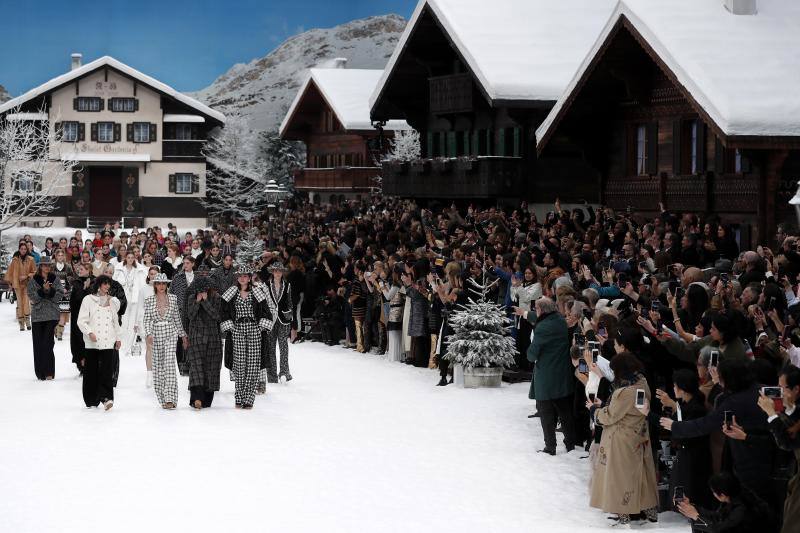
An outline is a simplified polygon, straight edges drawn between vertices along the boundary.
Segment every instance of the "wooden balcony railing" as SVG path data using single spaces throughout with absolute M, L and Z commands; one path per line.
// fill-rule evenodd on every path
M 202 150 L 205 144 L 205 140 L 163 140 L 163 157 L 180 158 L 202 158 Z
M 472 79 L 470 74 L 456 74 L 454 75 L 441 76 L 429 78 L 430 104 L 430 111 L 437 114 L 467 112 L 473 110 L 472 87 Z
M 333 168 L 305 168 L 298 171 L 295 175 L 295 188 L 299 190 L 347 190 L 368 191 L 377 185 L 375 178 L 381 175 L 381 167 L 337 167 Z

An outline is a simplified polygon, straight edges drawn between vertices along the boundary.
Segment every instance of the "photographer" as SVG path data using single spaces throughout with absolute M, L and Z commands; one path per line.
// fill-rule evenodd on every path
M 345 302 L 343 297 L 340 293 L 343 289 L 338 289 L 333 285 L 329 285 L 326 289 L 325 295 L 319 299 L 319 303 L 314 311 L 313 316 L 318 322 L 322 333 L 323 342 L 330 346 L 338 345 L 340 340 L 343 338 L 345 310 Z
M 694 531 L 736 533 L 751 533 L 757 531 L 770 531 L 772 519 L 769 510 L 769 506 L 760 498 L 746 487 L 742 485 L 735 475 L 729 472 L 723 472 L 713 476 L 709 481 L 709 486 L 715 498 L 720 504 L 716 511 L 710 511 L 694 505 L 689 498 L 680 499 L 675 501 L 678 511 L 691 520 Z

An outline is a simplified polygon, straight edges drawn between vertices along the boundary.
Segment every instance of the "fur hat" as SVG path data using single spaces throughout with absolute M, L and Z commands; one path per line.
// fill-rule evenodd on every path
M 151 284 L 159 283 L 163 283 L 167 284 L 171 283 L 171 280 L 169 279 L 165 273 L 158 273 L 155 277 L 151 282 Z
M 284 262 L 278 261 L 273 261 L 268 267 L 268 271 L 271 272 L 278 271 L 285 272 L 288 270 L 287 269 L 283 263 Z
M 237 266 L 236 273 L 236 277 L 245 275 L 249 276 L 253 274 L 253 269 L 249 266 L 245 264 L 241 264 Z

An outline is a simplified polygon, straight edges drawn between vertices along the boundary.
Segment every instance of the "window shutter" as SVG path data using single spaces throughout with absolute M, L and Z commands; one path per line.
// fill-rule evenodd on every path
M 746 156 L 745 156 L 743 152 L 740 157 L 741 157 L 741 169 L 742 173 L 750 173 L 751 171 L 751 165 L 750 158 Z
M 658 122 L 652 122 L 647 125 L 647 173 L 652 176 L 658 173 Z
M 134 125 L 131 123 L 127 124 L 126 125 L 126 138 L 127 142 L 133 142 L 134 140 Z
M 99 110 L 102 111 L 105 109 L 105 102 L 103 98 L 98 98 L 99 102 Z
M 192 192 L 194 193 L 198 193 L 199 191 L 199 176 L 196 174 L 192 174 Z
M 34 191 L 39 192 L 41 192 L 42 188 L 42 175 L 37 173 L 38 174 L 34 174 L 33 179 Z
M 91 141 L 96 142 L 97 142 L 98 136 L 98 130 L 97 123 L 91 123 L 90 126 L 90 137 Z
M 176 178 L 175 174 L 170 174 L 169 176 L 169 180 L 168 185 L 170 194 L 171 193 L 175 193 L 176 191 Z
M 446 135 L 447 135 L 447 157 L 455 157 L 457 153 L 457 145 L 456 132 L 452 131 L 448 131 Z
M 681 136 L 682 130 L 682 121 L 676 119 L 673 123 L 673 175 L 677 176 L 682 174 L 682 140 Z
M 78 109 L 78 98 L 76 97 L 77 98 L 73 98 L 73 109 L 77 111 Z
M 496 141 L 496 145 L 495 154 L 498 156 L 505 156 L 505 128 L 499 129 Z
M 697 173 L 700 174 L 706 172 L 706 126 L 702 121 L 698 119 L 697 124 Z
M 486 142 L 487 152 L 485 155 L 489 156 L 494 155 L 494 133 L 492 129 L 486 129 Z
M 149 125 L 149 138 L 150 142 L 155 142 L 157 139 L 157 124 L 152 123 L 150 124 Z
M 429 131 L 426 134 L 426 151 L 427 151 L 426 155 L 428 158 L 432 157 L 433 151 L 433 132 Z
M 119 123 L 114 123 L 114 141 L 116 142 L 120 142 L 121 140 L 121 124 Z
M 727 156 L 726 151 L 720 139 L 717 137 L 715 140 L 715 172 L 717 176 L 719 176 L 725 173 L 725 163 Z
M 62 124 L 61 122 L 56 122 L 54 126 L 54 130 L 56 135 L 60 137 L 63 137 Z
M 519 157 L 521 152 L 521 144 L 520 140 L 521 136 L 521 132 L 520 128 L 516 127 L 513 130 L 514 140 L 513 157 Z
M 134 99 L 134 111 L 138 111 L 139 109 L 139 103 L 138 99 Z
M 83 123 L 79 123 L 78 126 L 78 140 L 81 141 L 85 141 L 85 124 Z

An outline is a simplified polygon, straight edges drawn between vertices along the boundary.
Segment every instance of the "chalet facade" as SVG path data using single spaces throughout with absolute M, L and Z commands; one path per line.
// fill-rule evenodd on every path
M 557 194 L 565 203 L 589 197 L 596 188 L 597 177 L 589 175 L 564 190 L 558 174 L 564 166 L 544 167 L 537 160 L 535 131 L 552 108 L 613 9 L 614 1 L 544 0 L 421 0 L 415 11 L 370 100 L 372 120 L 403 119 L 421 134 L 423 159 L 406 164 L 384 163 L 383 186 L 384 193 L 415 198 L 480 200 L 515 204 L 524 199 L 550 204 Z
M 59 152 L 80 163 L 73 173 L 72 183 L 64 188 L 56 210 L 47 217 L 59 225 L 66 224 L 81 227 L 105 221 L 123 221 L 125 226 L 174 223 L 182 227 L 206 226 L 206 212 L 197 200 L 205 194 L 206 161 L 201 152 L 210 129 L 223 126 L 225 119 L 223 115 L 107 55 L 82 66 L 80 54 L 73 54 L 72 70 L 0 106 L 0 115 L 5 120 L 36 120 L 44 122 L 61 132 Z M 36 179 L 47 180 L 49 176 L 37 176 Z
M 635 0 L 622 0 L 565 92 L 537 132 L 540 161 L 572 159 L 578 171 L 564 173 L 565 184 L 583 180 L 587 169 L 598 176 L 598 200 L 611 207 L 655 214 L 661 201 L 670 210 L 714 215 L 738 228 L 740 244 L 765 243 L 772 240 L 778 222 L 797 220 L 787 201 L 794 195 L 800 175 L 800 104 L 795 94 L 800 80 L 796 51 L 800 46 L 800 37 L 792 21 L 800 20 L 800 8 L 792 3 L 767 0 L 744 2 L 755 14 L 736 14 L 736 9 L 726 9 L 721 0 L 680 0 L 658 3 Z
M 378 184 L 376 178 L 381 176 L 380 158 L 395 130 L 409 129 L 405 121 L 391 120 L 382 126 L 382 131 L 377 131 L 370 121 L 368 99 L 382 74 L 381 70 L 345 69 L 345 60 L 337 60 L 339 68 L 310 68 L 309 76 L 295 98 L 280 128 L 281 137 L 287 140 L 304 141 L 306 148 L 306 167 L 297 171 L 294 177 L 296 190 L 308 194 L 310 200 L 316 203 L 335 203 L 345 199 L 368 195 Z

